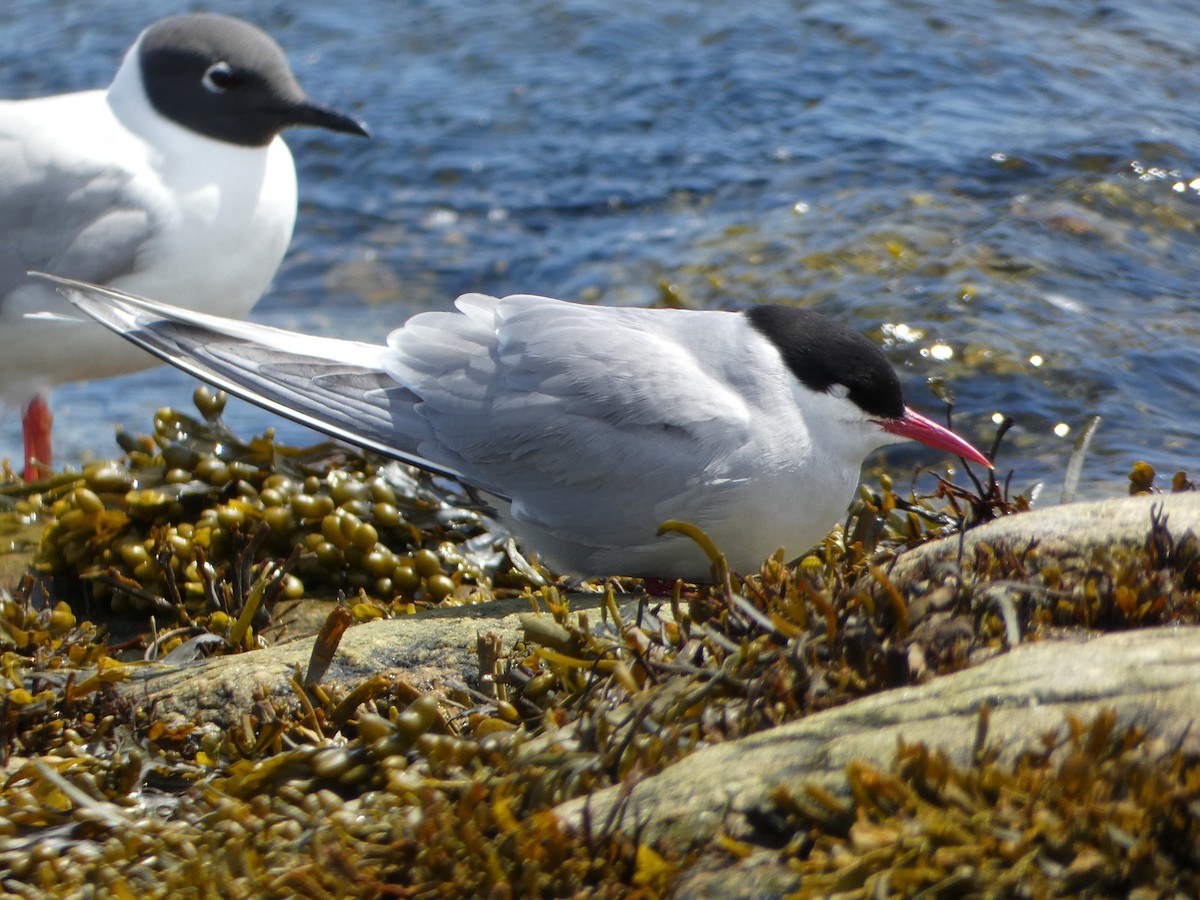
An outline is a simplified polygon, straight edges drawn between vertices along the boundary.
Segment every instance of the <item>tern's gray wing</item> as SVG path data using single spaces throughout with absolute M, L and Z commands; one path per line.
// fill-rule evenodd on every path
M 0 314 L 9 318 L 36 311 L 33 297 L 21 304 L 32 308 L 12 309 L 13 291 L 25 281 L 29 269 L 55 272 L 94 282 L 106 282 L 135 269 L 139 250 L 151 235 L 153 223 L 148 212 L 137 204 L 130 189 L 130 173 L 91 161 L 66 159 L 61 153 L 44 153 L 31 135 L 24 133 L 25 122 L 11 122 L 4 116 L 4 105 L 0 103 Z
M 736 340 L 741 318 L 724 313 L 601 308 L 534 297 L 493 298 L 471 295 L 458 299 L 459 313 L 422 313 L 388 337 L 393 354 L 383 360 L 393 375 L 423 399 L 418 411 L 433 433 L 430 443 L 416 447 L 421 456 L 437 458 L 480 486 L 499 485 L 512 500 L 511 517 L 554 533 L 569 534 L 586 518 L 588 536 L 597 541 L 628 542 L 631 528 L 653 531 L 680 498 L 699 488 L 718 494 L 722 465 L 746 443 L 752 413 L 725 374 L 746 362 Z
M 725 485 L 723 463 L 749 446 L 751 414 L 738 390 L 739 373 L 755 371 L 742 346 L 741 319 L 721 313 L 681 313 L 593 308 L 533 297 L 490 298 L 473 295 L 458 299 L 459 312 L 420 314 L 390 335 L 387 347 L 313 337 L 192 312 L 65 279 L 52 279 L 66 286 L 67 299 L 105 325 L 185 371 L 294 420 L 461 480 L 511 502 L 511 517 L 564 537 L 581 530 L 592 544 L 628 542 L 631 528 L 645 541 L 677 500 L 696 491 L 716 497 Z
M 109 288 L 38 273 L 42 277 L 58 284 L 72 304 L 105 326 L 163 360 L 200 379 L 297 422 L 435 472 L 458 478 L 461 473 L 414 454 L 407 433 L 423 431 L 420 422 L 412 419 L 412 408 L 417 399 L 377 364 L 385 346 L 310 336 L 265 326 L 199 313 L 139 298 Z

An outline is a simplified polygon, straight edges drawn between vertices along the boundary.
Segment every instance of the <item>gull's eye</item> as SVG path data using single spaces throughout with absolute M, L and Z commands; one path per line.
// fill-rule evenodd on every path
M 227 62 L 222 61 L 214 64 L 207 69 L 202 79 L 202 83 L 205 88 L 213 93 L 222 94 L 233 88 L 238 84 L 239 80 L 232 68 Z

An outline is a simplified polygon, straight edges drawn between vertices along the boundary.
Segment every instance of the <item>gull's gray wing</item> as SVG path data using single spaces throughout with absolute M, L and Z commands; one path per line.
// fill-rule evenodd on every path
M 38 312 L 38 302 L 57 301 L 52 291 L 16 293 L 17 288 L 28 284 L 25 272 L 31 269 L 51 271 L 93 282 L 106 282 L 136 269 L 138 251 L 153 232 L 151 217 L 137 202 L 128 171 L 102 165 L 85 152 L 73 152 L 79 141 L 88 141 L 88 135 L 57 128 L 54 107 L 62 106 L 62 115 L 71 116 L 74 104 L 55 104 L 52 98 L 45 100 L 0 102 L 0 316 L 11 322 L 27 312 Z

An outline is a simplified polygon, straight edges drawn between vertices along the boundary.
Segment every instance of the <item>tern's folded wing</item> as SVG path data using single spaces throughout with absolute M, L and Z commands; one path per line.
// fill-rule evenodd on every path
M 653 533 L 673 499 L 692 493 L 699 480 L 718 477 L 722 462 L 744 442 L 751 414 L 737 392 L 711 373 L 704 357 L 707 347 L 721 338 L 705 339 L 704 324 L 727 324 L 736 317 L 723 313 L 670 314 L 665 311 L 590 307 L 543 298 L 518 296 L 498 300 L 471 294 L 458 300 L 459 313 L 422 313 L 388 338 L 394 354 L 382 363 L 422 399 L 418 411 L 427 424 L 433 446 L 417 448 L 423 457 L 433 455 L 477 484 L 502 486 L 514 518 L 559 533 L 579 531 L 620 545 L 633 529 Z
M 383 346 L 304 335 L 275 328 L 198 313 L 150 301 L 107 288 L 52 276 L 42 276 L 58 283 L 71 303 L 115 332 L 167 362 L 226 391 L 300 423 L 438 473 L 458 477 L 459 473 L 413 454 L 410 432 L 421 428 L 410 412 L 416 398 L 377 365 Z

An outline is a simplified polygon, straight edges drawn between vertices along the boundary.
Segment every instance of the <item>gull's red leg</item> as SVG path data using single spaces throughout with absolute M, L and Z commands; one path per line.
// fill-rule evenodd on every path
M 53 419 L 46 398 L 37 395 L 27 406 L 22 415 L 22 420 L 24 443 L 24 469 L 23 476 L 26 481 L 35 481 L 51 467 L 51 430 Z

